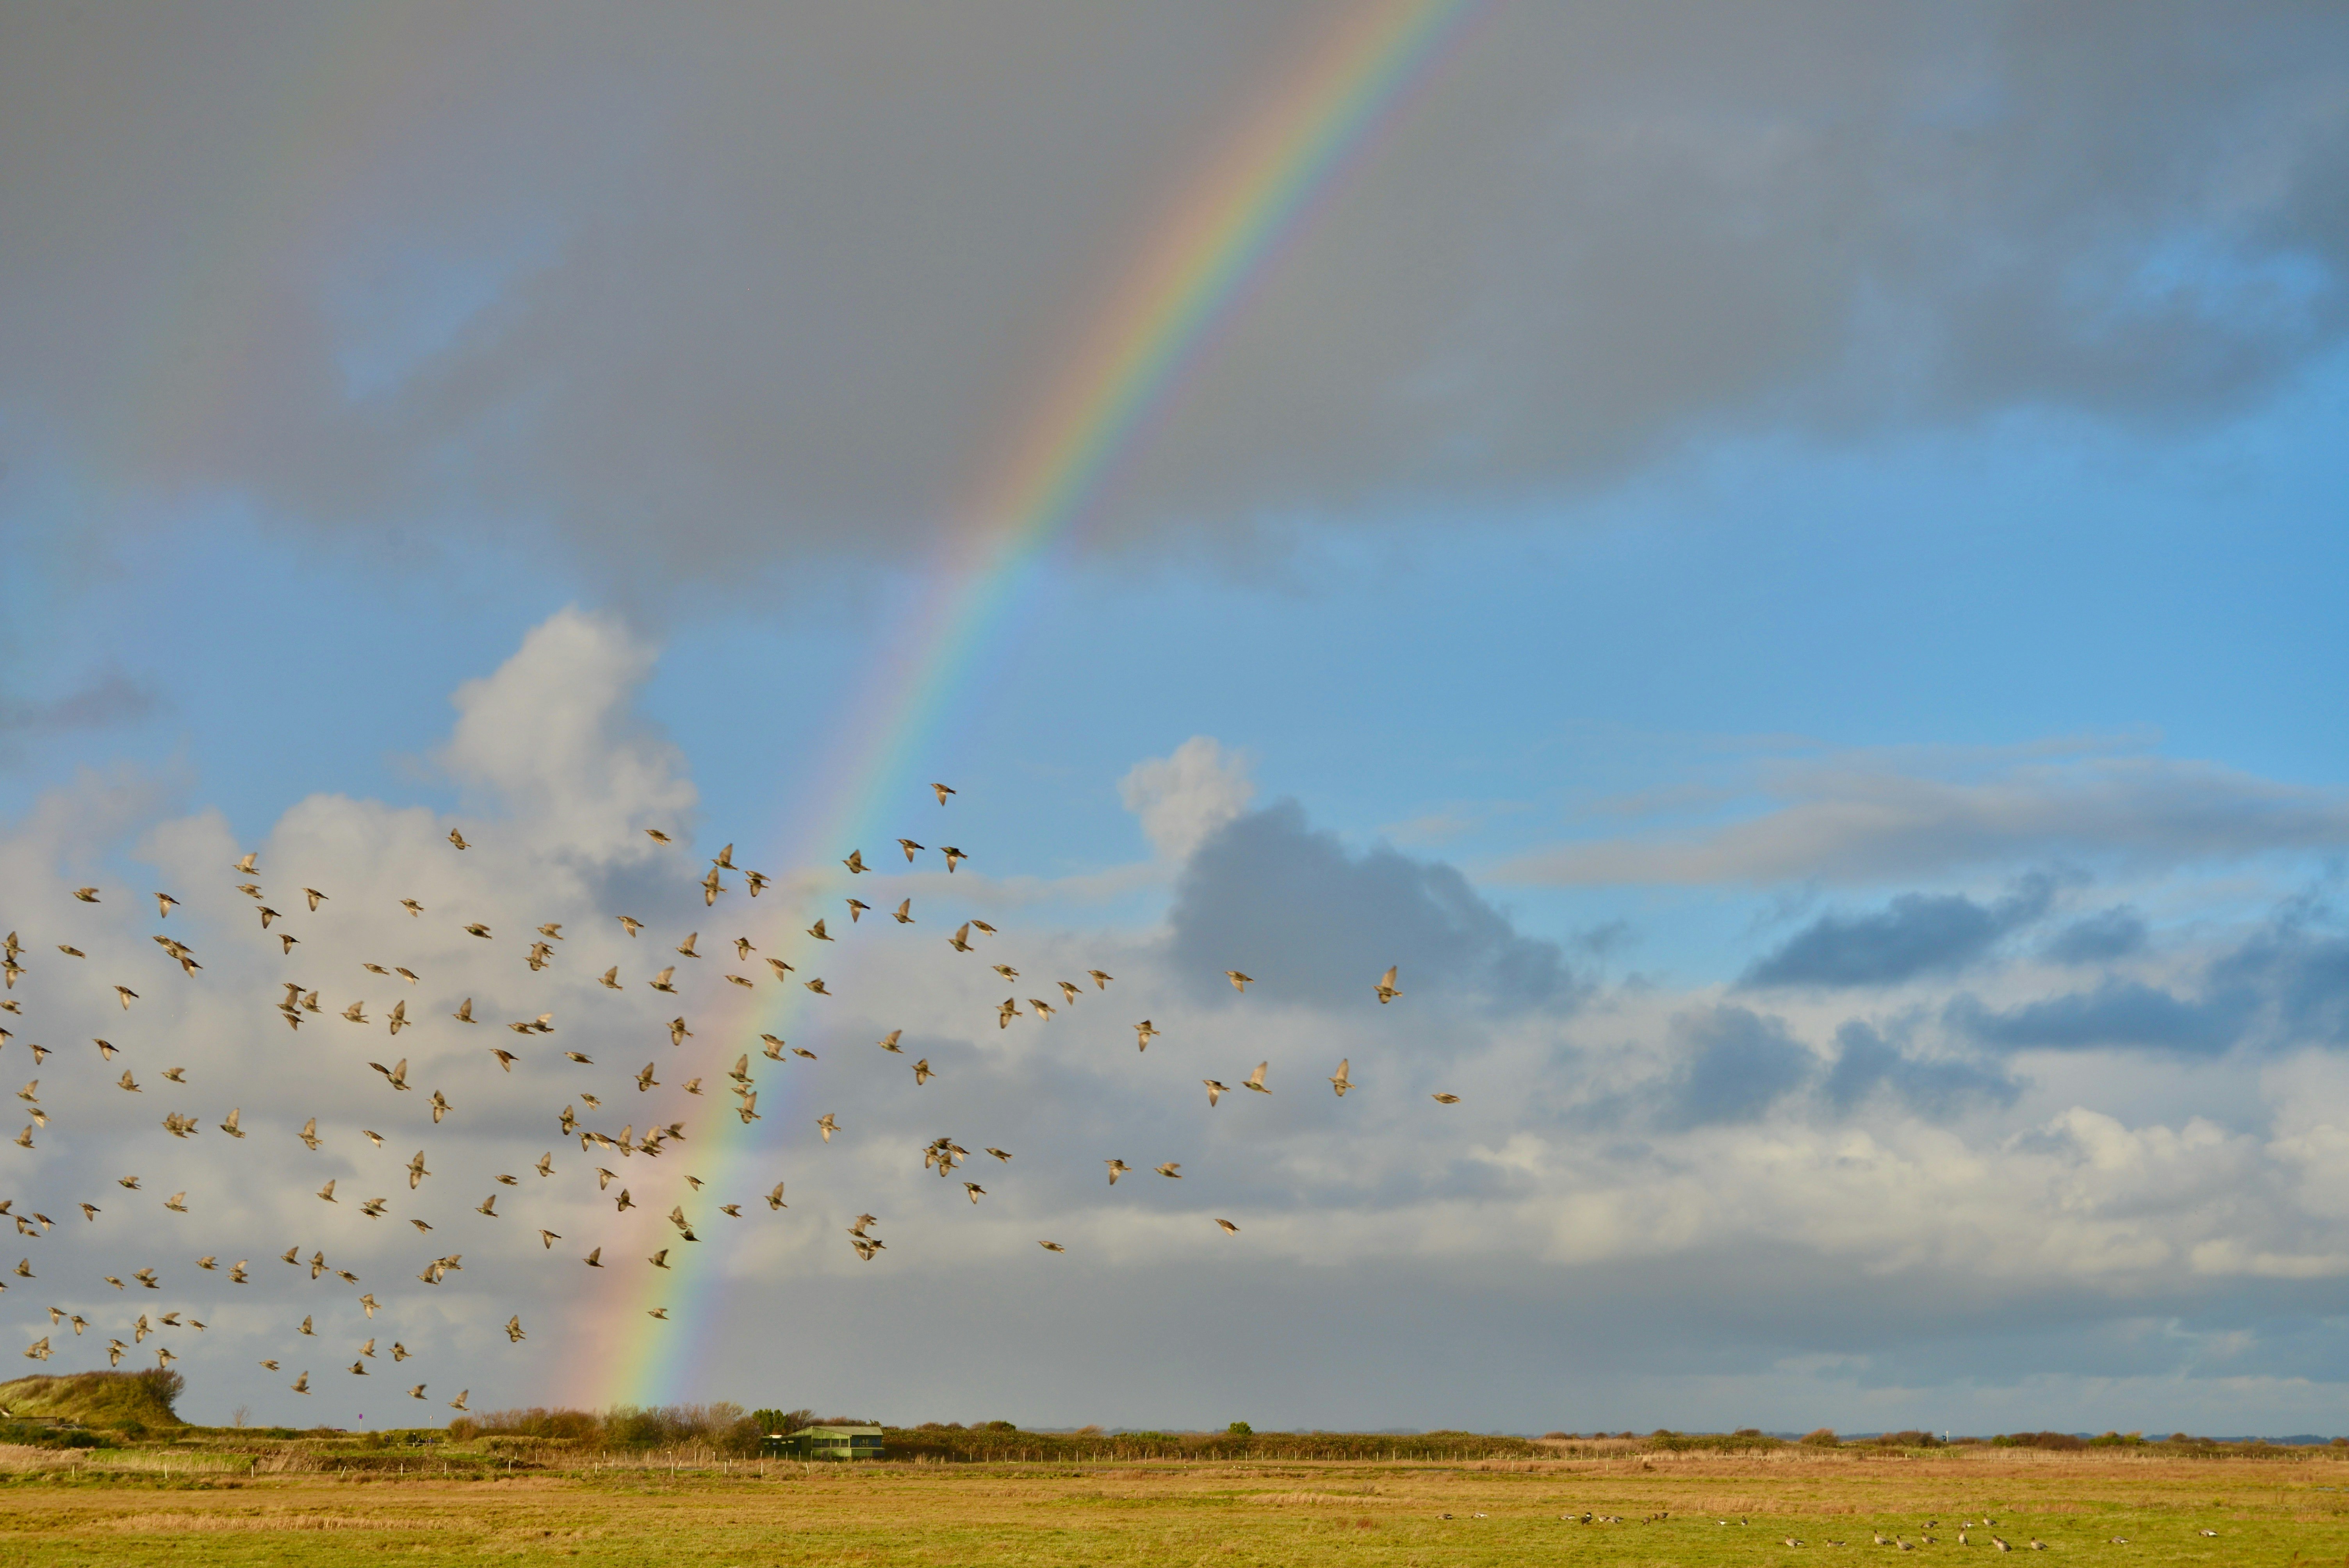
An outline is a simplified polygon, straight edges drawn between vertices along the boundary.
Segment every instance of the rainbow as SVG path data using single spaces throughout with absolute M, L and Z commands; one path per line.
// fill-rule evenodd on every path
M 902 821 L 926 781 L 914 774 L 920 752 L 980 661 L 978 657 L 1060 546 L 1093 519 L 1123 463 L 1143 447 L 1246 298 L 1353 169 L 1361 167 L 1461 36 L 1481 0 L 1381 0 L 1354 12 L 1327 37 L 1154 229 L 1103 311 L 978 489 L 967 520 L 931 565 L 903 633 L 846 705 L 828 763 L 814 777 L 833 781 L 832 797 L 798 814 L 782 864 L 825 866 L 847 845 L 885 841 L 880 820 Z M 696 1385 L 721 1295 L 716 1264 L 688 1261 L 667 1277 L 628 1269 L 595 1306 L 574 1397 L 590 1404 L 667 1402 Z M 790 1030 L 801 991 L 789 985 L 756 992 L 736 1016 L 712 1021 L 713 1037 Z M 715 1185 L 758 1150 L 755 1130 L 726 1122 L 696 1161 Z M 656 1326 L 644 1315 L 651 1305 L 667 1305 L 671 1321 Z

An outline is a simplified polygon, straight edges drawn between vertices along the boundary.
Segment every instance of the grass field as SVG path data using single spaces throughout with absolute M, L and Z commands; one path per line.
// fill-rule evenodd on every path
M 605 1561 L 643 1565 L 879 1563 L 1058 1565 L 1326 1563 L 1424 1565 L 1803 1563 L 1878 1552 L 1872 1536 L 1904 1537 L 1924 1552 L 1995 1553 L 1987 1537 L 2046 1542 L 2047 1562 L 2300 1565 L 2349 1561 L 2349 1460 L 2247 1460 L 1981 1449 L 1919 1455 L 1787 1450 L 1769 1457 L 1655 1453 L 1532 1461 L 818 1465 L 732 1460 L 669 1469 L 667 1460 L 443 1480 L 432 1470 L 272 1474 L 226 1455 L 150 1449 L 99 1455 L 0 1449 L 0 1564 L 170 1565 Z M 1960 1522 L 1997 1519 L 1958 1546 Z M 1625 1523 L 1568 1522 L 1586 1511 Z

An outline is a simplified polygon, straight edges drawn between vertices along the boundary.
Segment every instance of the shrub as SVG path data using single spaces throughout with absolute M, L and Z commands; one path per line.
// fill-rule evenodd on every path
M 1840 1448 L 1840 1441 L 1836 1432 L 1830 1428 L 1822 1427 L 1812 1431 L 1800 1439 L 1803 1444 L 1821 1448 Z
M 2082 1451 L 2089 1446 L 2087 1440 L 2072 1434 L 2049 1431 L 2014 1433 L 1994 1437 L 1990 1440 L 1994 1447 L 2024 1447 L 2056 1451 Z
M 1251 1425 L 1244 1420 L 1231 1422 L 1226 1429 L 1226 1435 L 1244 1438 L 1251 1436 L 1253 1430 Z
M 1942 1440 L 1937 1434 L 1916 1429 L 1879 1434 L 1875 1440 L 1878 1446 L 1888 1448 L 1933 1448 L 1942 1446 Z

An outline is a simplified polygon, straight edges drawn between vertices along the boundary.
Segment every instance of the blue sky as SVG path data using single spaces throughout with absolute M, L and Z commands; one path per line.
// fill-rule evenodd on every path
M 1118 955 L 1112 1022 L 1087 997 L 1029 1039 L 961 975 L 878 940 L 843 960 L 845 1040 L 899 1005 L 943 1068 L 916 1102 L 898 1065 L 825 1065 L 754 1135 L 806 1198 L 705 1260 L 707 1331 L 777 1402 L 1028 1423 L 2331 1429 L 2349 1212 L 2326 1195 L 2349 1156 L 2336 176 L 2349 37 L 2279 8 L 2213 52 L 2199 15 L 1787 12 L 1764 39 L 1597 7 L 1570 18 L 1496 7 L 1379 153 L 1259 286 L 1083 542 L 1061 549 L 964 672 L 911 766 L 955 782 L 959 900 L 1033 956 Z M 1342 5 L 1275 24 L 1247 7 L 1081 26 L 1052 5 L 1003 5 L 967 36 L 807 13 L 564 26 L 551 67 L 501 25 L 393 13 L 380 36 L 190 50 L 250 27 L 242 8 L 194 12 L 154 36 L 22 23 L 18 61 L 109 91 L 0 91 L 0 156 L 36 221 L 0 240 L 0 918 L 36 954 L 89 936 L 134 949 L 153 878 L 223 879 L 215 843 L 363 888 L 440 878 L 448 894 L 521 914 L 533 877 L 576 925 L 621 892 L 696 919 L 629 840 L 648 824 L 785 875 L 791 898 L 836 900 L 822 869 L 777 866 L 823 782 L 843 703 L 893 638 L 960 481 L 1201 162 L 1232 106 L 1272 92 Z M 193 1077 L 254 1081 L 251 1148 L 286 1185 L 317 1162 L 285 1135 L 303 1115 L 393 1116 L 378 1081 L 267 1016 L 285 956 L 238 910 L 184 894 L 212 993 L 148 1024 L 56 997 L 23 1038 L 140 1031 Z M 495 1404 L 568 1391 L 557 1351 L 609 1334 L 557 1278 L 502 1259 L 407 1310 L 443 1375 Z M 1183 1052 L 1252 1053 L 1302 1086 L 1349 1056 L 1367 1091 L 1193 1130 L 1185 1186 L 1110 1188 L 1099 1160 L 1162 1137 L 1198 1094 Z M 465 1178 L 532 1142 L 548 1095 L 450 1024 L 419 1026 L 412 1052 L 470 1100 L 446 1157 Z M 271 1419 L 301 1403 L 253 1367 L 301 1311 L 275 1284 L 177 1348 L 208 1416 L 249 1404 Z M 1030 1140 L 967 1217 L 937 1211 L 934 1181 L 892 1159 L 930 1136 L 941 1099 Z M 8 1181 L 51 1209 L 157 1140 L 98 1094 Z M 834 1319 L 833 1361 L 812 1373 L 750 1326 L 762 1303 Z M 241 1190 L 203 1155 L 222 1236 L 325 1221 Z M 159 1219 L 40 1243 L 64 1278 L 161 1236 Z M 580 1033 L 635 1049 L 591 975 L 543 983 Z M 416 824 L 509 824 L 478 886 Z M 395 907 L 314 941 L 355 967 L 386 942 L 423 940 Z M 862 1264 L 829 1222 L 869 1208 L 920 1217 Z M 405 1279 L 413 1248 L 335 1217 L 343 1246 Z M 1131 1012 L 1184 1030 L 1150 1057 L 1102 1059 Z M 1317 1335 L 1419 1369 L 1367 1391 Z M 1080 1242 L 1042 1309 L 1031 1231 Z M 514 985 L 447 942 L 427 983 Z M 838 1096 L 849 1137 L 812 1147 L 802 1094 Z M 1116 1303 L 1165 1353 L 1137 1360 L 1093 1321 Z M 1217 1250 L 1198 1204 L 1244 1209 L 1246 1246 Z M 594 1191 L 531 1197 L 569 1236 Z M 549 1329 L 521 1349 L 489 1332 L 509 1311 Z M 1361 987 L 1403 967 L 1405 1004 L 1381 1011 Z

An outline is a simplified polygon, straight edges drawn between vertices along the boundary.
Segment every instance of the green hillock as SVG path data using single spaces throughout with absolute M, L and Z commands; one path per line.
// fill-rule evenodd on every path
M 139 1372 L 92 1371 L 60 1377 L 28 1377 L 0 1384 L 0 1411 L 6 1418 L 72 1422 L 87 1428 L 131 1432 L 186 1426 L 173 1408 L 184 1382 L 177 1372 L 152 1368 Z

